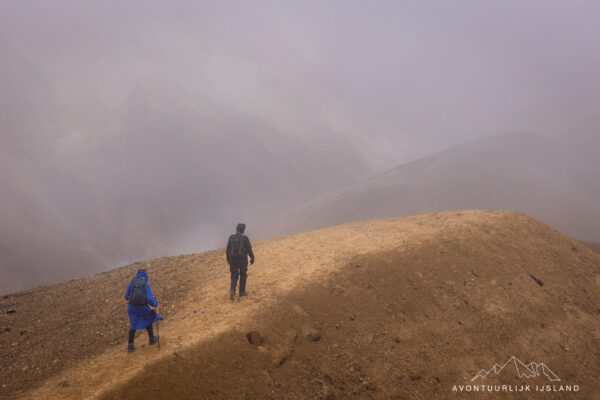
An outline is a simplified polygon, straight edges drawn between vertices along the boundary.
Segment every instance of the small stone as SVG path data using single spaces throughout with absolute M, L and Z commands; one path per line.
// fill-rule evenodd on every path
M 339 323 L 335 325 L 336 330 L 337 329 L 340 329 L 341 327 L 341 326 Z
M 20 332 L 20 336 L 24 335 L 25 334 L 29 332 L 26 330 L 21 330 Z
M 264 340 L 264 338 L 260 332 L 256 331 L 251 331 L 246 334 L 247 341 L 252 344 L 257 346 L 262 344 Z
M 11 314 L 16 313 L 16 310 L 12 309 L 10 309 L 6 311 L 6 314 Z
M 540 286 L 544 286 L 544 282 L 540 279 L 536 277 L 532 274 L 530 274 L 530 277 Z
M 22 369 L 23 373 L 24 372 L 28 370 L 28 366 L 24 366 Z
M 353 321 L 356 319 L 356 316 L 352 314 L 350 316 L 349 314 L 349 318 L 352 322 Z
M 563 351 L 568 352 L 569 350 L 570 349 L 566 346 L 562 344 L 560 344 L 560 347 Z
M 304 328 L 303 331 L 303 335 L 308 339 L 313 342 L 315 342 L 321 339 L 321 333 L 317 330 L 313 328 Z
M 401 344 L 401 341 L 399 337 L 396 337 L 395 340 L 395 342 L 399 344 L 400 342 Z

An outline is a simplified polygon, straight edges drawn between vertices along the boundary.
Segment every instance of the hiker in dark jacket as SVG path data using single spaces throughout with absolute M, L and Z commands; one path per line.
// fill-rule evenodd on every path
M 245 289 L 247 274 L 248 260 L 248 256 L 250 256 L 250 264 L 254 264 L 254 256 L 250 241 L 246 235 L 244 235 L 245 228 L 245 224 L 239 223 L 236 228 L 237 233 L 230 236 L 227 244 L 226 253 L 227 261 L 230 267 L 231 279 L 230 296 L 230 300 L 234 300 L 238 278 L 239 276 L 239 297 L 243 297 L 247 295 Z
M 148 278 L 147 272 L 143 269 L 139 269 L 136 275 L 128 285 L 125 294 L 125 300 L 128 300 L 128 313 L 130 321 L 128 348 L 129 353 L 134 350 L 134 339 L 136 330 L 141 329 L 146 329 L 148 333 L 150 346 L 158 341 L 159 337 L 153 334 L 153 323 L 164 318 L 157 314 L 156 310 L 150 308 L 149 306 L 158 307 L 158 301 L 153 297 L 150 286 L 147 282 Z

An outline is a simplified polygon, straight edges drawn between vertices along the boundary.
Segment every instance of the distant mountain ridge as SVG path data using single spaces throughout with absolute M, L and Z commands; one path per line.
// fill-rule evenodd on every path
M 559 146 L 544 138 L 531 134 L 515 134 L 488 138 L 469 142 L 400 166 L 345 189 L 323 195 L 297 207 L 271 221 L 264 231 L 269 234 L 283 234 L 324 227 L 350 221 L 458 209 L 507 209 L 526 213 L 539 219 L 562 232 L 583 240 L 600 241 L 600 192 L 592 176 L 592 171 L 587 171 Z

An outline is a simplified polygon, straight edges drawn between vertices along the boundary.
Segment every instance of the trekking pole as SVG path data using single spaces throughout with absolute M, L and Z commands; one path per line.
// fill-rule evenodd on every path
M 160 342 L 159 325 L 159 321 L 158 314 L 159 316 L 158 309 L 158 305 L 156 308 L 157 319 L 156 323 L 157 327 L 157 335 L 158 339 L 157 342 L 158 350 L 160 350 Z

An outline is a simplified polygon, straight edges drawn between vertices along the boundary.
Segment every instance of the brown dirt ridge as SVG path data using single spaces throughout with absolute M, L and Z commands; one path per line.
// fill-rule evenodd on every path
M 232 303 L 227 298 L 228 271 L 222 250 L 151 260 L 90 277 L 10 295 L 1 300 L 0 339 L 2 359 L 0 398 L 99 399 L 129 399 L 134 392 L 141 399 L 293 399 L 316 398 L 328 399 L 363 398 L 381 399 L 510 398 L 600 398 L 600 255 L 583 243 L 570 238 L 525 215 L 516 212 L 475 210 L 446 212 L 358 222 L 255 242 L 256 264 L 249 269 L 249 297 Z M 160 326 L 161 350 L 148 346 L 145 332 L 136 339 L 137 351 L 128 355 L 126 351 L 127 318 L 123 290 L 135 270 L 142 265 L 148 269 L 152 287 L 166 319 Z M 542 363 L 561 379 L 550 383 L 546 376 L 523 379 L 510 371 L 471 382 L 476 373 L 508 361 L 513 355 L 525 364 Z M 479 384 L 534 385 L 533 393 L 455 393 L 453 386 Z M 534 387 L 548 384 L 580 387 L 578 393 L 538 393 Z

